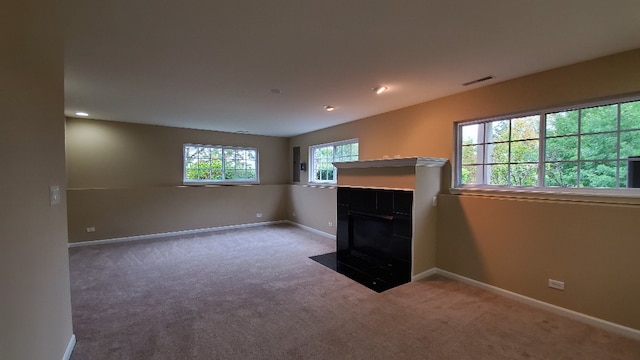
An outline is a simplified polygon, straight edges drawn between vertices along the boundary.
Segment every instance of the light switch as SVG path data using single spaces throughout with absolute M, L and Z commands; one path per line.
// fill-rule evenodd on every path
M 54 185 L 50 187 L 50 205 L 56 205 L 60 203 L 61 199 L 60 186 Z

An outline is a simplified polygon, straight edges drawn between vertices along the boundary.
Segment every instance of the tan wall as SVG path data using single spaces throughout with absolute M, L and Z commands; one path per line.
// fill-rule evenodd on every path
M 623 241 L 611 244 L 609 238 L 638 238 L 629 224 L 638 214 L 637 208 L 614 205 L 597 205 L 597 213 L 602 216 L 598 222 L 607 231 L 586 232 L 573 225 L 595 217 L 595 213 L 584 214 L 584 204 L 570 203 L 542 202 L 532 211 L 529 204 L 510 199 L 501 199 L 500 224 L 493 220 L 494 225 L 516 223 L 523 233 L 536 228 L 532 233 L 537 235 L 558 233 L 558 228 L 565 227 L 562 237 L 553 237 L 556 248 L 551 247 L 549 241 L 538 246 L 529 246 L 527 252 L 515 251 L 503 262 L 499 257 L 460 249 L 471 245 L 503 254 L 499 248 L 505 244 L 540 243 L 539 237 L 527 235 L 520 240 L 499 238 L 482 224 L 498 202 L 487 198 L 474 199 L 462 218 L 458 203 L 467 199 L 450 196 L 438 205 L 437 266 L 502 288 L 545 300 L 551 303 L 640 329 L 637 305 L 640 301 L 637 281 L 620 282 L 640 272 L 640 262 L 623 261 L 610 268 L 610 261 L 594 261 L 602 254 L 615 258 L 639 253 L 636 244 Z M 352 138 L 360 139 L 360 160 L 380 159 L 386 156 L 417 156 L 453 158 L 454 122 L 573 104 L 640 92 L 640 49 L 631 51 L 488 86 L 349 123 L 291 138 L 288 146 L 300 146 L 303 161 L 308 161 L 308 149 L 310 145 Z M 297 198 L 315 198 L 318 189 L 294 185 L 291 202 L 297 214 L 295 221 L 313 227 L 317 217 L 325 217 L 335 212 L 335 200 L 313 203 Z M 567 282 L 567 291 L 547 293 L 547 277 L 552 275 Z M 582 272 L 608 274 L 610 283 L 604 288 L 594 287 L 591 276 L 580 276 Z M 571 258 L 562 266 L 557 265 L 562 261 L 557 249 L 572 253 Z M 444 170 L 443 182 L 448 188 L 452 168 L 449 163 Z M 518 281 L 508 281 L 494 274 L 499 271 L 504 276 L 519 274 Z M 548 216 L 532 217 L 537 212 L 558 214 L 555 219 Z M 488 268 L 496 270 L 488 277 L 483 271 Z M 303 172 L 301 184 L 307 184 L 307 174 Z M 521 271 L 522 264 L 530 265 L 531 270 Z M 481 262 L 482 267 L 468 265 Z M 558 270 L 551 274 L 554 263 Z
M 69 207 L 68 211 L 69 239 L 73 242 L 152 234 L 286 219 L 286 191 L 289 175 L 287 141 L 283 138 L 247 135 L 116 122 L 69 118 L 66 123 L 67 147 L 67 163 Z M 182 186 L 183 168 L 182 156 L 184 143 L 258 147 L 260 166 L 260 185 L 242 186 Z M 87 233 L 87 227 L 95 227 L 95 232 Z M 263 213 L 259 219 L 256 213 Z
M 437 261 L 437 267 L 537 299 L 634 328 L 640 329 L 640 273 L 638 224 L 640 206 L 611 205 L 534 200 L 512 200 L 471 196 L 440 195 L 439 199 Z M 564 292 L 548 288 L 547 283 L 549 278 L 564 281 L 566 287 Z
M 239 134 L 107 121 L 99 121 L 87 119 L 67 118 L 67 168 L 69 188 L 124 188 L 158 186 L 182 186 L 183 172 L 183 144 L 188 143 L 255 147 L 259 150 L 260 184 L 284 184 L 289 182 L 290 169 L 288 165 L 287 140 L 282 138 Z
M 302 185 L 290 185 L 289 190 L 288 217 L 291 221 L 326 233 L 335 236 L 336 232 L 337 205 L 336 202 L 337 191 L 335 187 L 329 187 L 325 186 L 321 187 Z M 328 226 L 330 221 L 333 226 Z
M 0 99 L 0 195 L 0 241 L 2 248 L 0 254 L 0 358 L 15 360 L 38 360 L 61 359 L 72 336 L 70 289 L 67 246 L 64 147 L 63 42 L 59 3 L 55 1 L 16 1 L 4 4 L 0 17 L 0 41 L 2 48 L 0 59 L 0 81 L 2 88 Z M 63 202 L 55 206 L 49 206 L 49 185 L 61 185 Z

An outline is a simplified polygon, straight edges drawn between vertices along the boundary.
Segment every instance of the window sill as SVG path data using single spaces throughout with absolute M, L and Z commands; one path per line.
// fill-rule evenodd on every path
M 229 186 L 242 186 L 257 185 L 261 185 L 259 184 L 261 183 L 252 181 L 250 182 L 183 182 L 183 186 L 204 187 L 208 187 Z
M 320 188 L 333 189 L 338 187 L 339 186 L 335 183 L 309 183 L 305 184 L 294 184 L 294 185 L 306 187 L 316 188 Z
M 568 188 L 559 189 L 553 188 L 525 188 L 521 189 L 509 188 L 479 187 L 459 187 L 450 189 L 450 193 L 454 195 L 464 195 L 519 199 L 542 200 L 592 203 L 615 204 L 640 205 L 640 189 L 590 189 Z

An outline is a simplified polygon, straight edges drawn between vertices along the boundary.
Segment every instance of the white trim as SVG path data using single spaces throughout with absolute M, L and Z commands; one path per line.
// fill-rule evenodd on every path
M 484 289 L 489 291 L 526 304 L 532 306 L 596 327 L 620 335 L 631 338 L 635 340 L 640 340 L 640 330 L 628 327 L 598 318 L 571 310 L 548 303 L 500 288 L 441 269 L 435 267 L 435 273 L 470 285 Z
M 575 202 L 613 204 L 623 204 L 636 205 L 640 204 L 640 189 L 606 189 L 566 188 L 558 189 L 546 187 L 530 188 L 523 188 L 519 189 L 515 188 L 482 186 L 467 186 L 454 188 L 450 188 L 450 193 L 454 195 L 493 196 L 494 197 L 552 200 Z
M 308 184 L 318 184 L 322 186 L 333 185 L 337 184 L 337 171 L 334 165 L 334 180 L 316 180 L 314 176 L 315 161 L 314 154 L 314 150 L 317 148 L 332 147 L 334 151 L 334 155 L 333 160 L 335 160 L 335 147 L 340 146 L 352 144 L 359 144 L 359 138 L 353 138 L 344 140 L 327 143 L 322 144 L 310 145 L 308 149 Z M 336 164 L 333 161 L 332 164 Z
M 62 358 L 62 360 L 69 360 L 74 349 L 76 342 L 76 338 L 74 334 L 72 334 L 67 346 L 66 350 Z
M 260 184 L 259 157 L 259 152 L 257 148 L 251 147 L 216 145 L 185 143 L 183 146 L 183 185 L 187 186 L 200 185 L 210 185 L 214 184 L 225 185 L 249 184 L 254 185 Z M 221 169 L 223 177 L 225 173 L 225 157 L 224 153 L 226 149 L 237 150 L 242 150 L 255 151 L 255 174 L 255 179 L 237 180 L 190 180 L 186 179 L 187 172 L 186 151 L 186 147 L 212 148 L 221 149 L 222 155 L 221 163 L 222 167 Z
M 299 227 L 308 231 L 331 239 L 336 240 L 336 236 L 329 233 L 324 232 L 295 222 L 288 220 L 283 221 L 285 222 L 295 226 Z
M 405 158 L 387 158 L 371 160 L 364 160 L 344 162 L 334 162 L 333 164 L 337 169 L 348 168 L 366 168 L 389 167 L 441 167 L 449 160 L 444 158 L 414 157 L 407 157 Z
M 416 281 L 424 279 L 433 275 L 437 274 L 438 269 L 434 267 L 423 272 L 412 276 L 411 281 Z
M 123 242 L 136 241 L 157 238 L 186 235 L 227 230 L 255 227 L 286 222 L 285 220 L 279 220 L 277 221 L 271 221 L 254 223 L 233 225 L 221 226 L 217 227 L 196 229 L 152 234 L 131 236 L 127 237 L 116 238 L 78 242 L 69 243 L 68 248 L 76 247 Z

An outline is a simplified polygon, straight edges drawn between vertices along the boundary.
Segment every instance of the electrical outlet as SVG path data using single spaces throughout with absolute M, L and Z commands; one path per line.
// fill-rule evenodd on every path
M 552 288 L 560 290 L 565 290 L 565 283 L 562 281 L 550 279 L 548 279 L 548 285 L 551 289 Z
M 263 214 L 261 213 L 257 213 L 256 216 L 257 218 L 261 218 Z
M 328 226 L 331 227 L 333 226 L 333 223 L 332 222 L 328 222 Z
M 96 228 L 94 227 L 87 227 L 86 230 L 87 233 L 95 232 L 96 230 Z
M 296 213 L 294 211 L 292 214 L 293 217 L 296 217 Z

